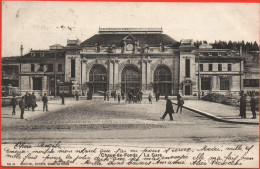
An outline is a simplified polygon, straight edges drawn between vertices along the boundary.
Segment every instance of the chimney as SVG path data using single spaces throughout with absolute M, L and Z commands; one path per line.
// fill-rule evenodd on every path
M 22 44 L 20 48 L 21 52 L 21 56 L 23 56 L 23 49 L 24 49 Z
M 240 51 L 239 52 L 241 57 L 242 55 L 242 45 L 240 45 Z

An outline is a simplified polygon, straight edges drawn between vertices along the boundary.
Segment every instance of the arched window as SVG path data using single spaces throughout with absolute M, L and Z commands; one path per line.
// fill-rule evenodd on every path
M 122 92 L 127 93 L 132 90 L 134 92 L 139 91 L 141 84 L 141 77 L 139 69 L 131 65 L 129 65 L 124 68 L 121 75 L 121 88 Z
M 107 77 L 106 68 L 102 65 L 94 65 L 91 69 L 89 75 L 90 88 L 90 92 L 98 94 L 102 94 L 102 93 L 107 91 Z
M 157 67 L 154 72 L 154 93 L 160 93 L 162 95 L 171 95 L 172 83 L 172 77 L 170 69 L 166 66 L 162 65 Z

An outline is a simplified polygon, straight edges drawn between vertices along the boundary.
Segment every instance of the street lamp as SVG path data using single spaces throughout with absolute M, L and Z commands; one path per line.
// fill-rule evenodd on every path
M 198 100 L 200 100 L 200 55 L 198 52 Z

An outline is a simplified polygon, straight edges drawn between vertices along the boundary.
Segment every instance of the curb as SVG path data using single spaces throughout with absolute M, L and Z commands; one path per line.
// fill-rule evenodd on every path
M 192 111 L 199 114 L 211 119 L 216 121 L 228 123 L 239 124 L 257 125 L 259 125 L 259 121 L 258 123 L 256 122 L 249 122 L 233 121 L 224 119 L 209 113 L 207 113 L 207 112 L 192 108 L 185 106 L 182 107 L 188 110 Z M 178 104 L 176 103 L 172 103 L 176 105 Z

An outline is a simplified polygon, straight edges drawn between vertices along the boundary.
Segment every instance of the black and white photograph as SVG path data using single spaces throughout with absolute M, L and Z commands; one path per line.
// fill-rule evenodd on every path
M 2 1 L 2 23 L 1 84 L 2 90 L 1 105 L 1 165 L 12 167 L 77 167 L 184 168 L 259 168 L 259 56 L 260 8 L 259 3 L 201 3 L 147 2 L 100 2 Z

